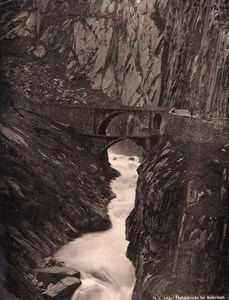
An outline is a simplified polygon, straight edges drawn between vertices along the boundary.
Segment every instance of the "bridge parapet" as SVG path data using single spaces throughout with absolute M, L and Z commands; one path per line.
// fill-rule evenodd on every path
M 58 122 L 63 124 L 72 126 L 76 131 L 75 136 L 83 145 L 86 148 L 99 157 L 104 154 L 108 148 L 122 140 L 129 139 L 133 141 L 143 149 L 143 152 L 147 153 L 150 149 L 160 138 L 160 128 L 153 128 L 153 116 L 159 113 L 158 111 L 146 110 L 143 108 L 137 108 L 121 106 L 120 108 L 90 107 L 76 106 L 71 105 L 67 106 L 65 105 L 49 104 L 33 103 L 26 100 L 15 103 L 18 108 L 22 107 L 27 110 L 53 119 Z M 112 136 L 104 134 L 97 134 L 99 126 L 105 121 L 105 129 L 110 120 L 116 116 L 125 113 L 139 119 L 143 127 L 147 128 L 147 132 L 140 136 L 128 135 L 126 134 L 122 136 Z
M 216 120 L 212 119 L 207 119 L 176 115 L 172 114 L 168 114 L 167 120 L 168 124 L 166 131 L 168 134 L 172 136 L 174 140 L 180 140 L 188 142 L 192 141 L 198 143 L 221 143 L 228 144 L 229 123 L 229 119 L 220 119 Z
M 24 109 L 52 119 L 60 123 L 72 126 L 74 129 L 80 133 L 93 133 L 93 116 L 94 114 L 93 109 L 81 106 L 65 105 L 54 104 L 38 103 L 31 102 L 26 99 L 18 99 L 14 106 Z
M 99 132 L 99 128 L 103 128 L 102 129 L 103 134 L 106 134 L 106 129 L 110 121 L 115 117 L 122 114 L 132 115 L 134 117 L 138 118 L 141 124 L 142 128 L 146 130 L 145 134 L 149 135 L 154 133 L 153 122 L 155 114 L 160 114 L 164 120 L 169 108 L 163 107 L 159 107 L 153 110 L 147 107 L 139 107 L 125 106 L 121 105 L 120 107 L 116 108 L 101 106 L 94 106 L 64 105 L 54 104 L 40 103 L 36 103 L 28 101 L 28 99 L 18 99 L 16 103 L 16 107 L 21 107 L 29 111 L 34 112 L 39 114 L 53 119 L 58 122 L 72 126 L 76 130 L 81 133 L 97 134 Z M 100 127 L 103 123 L 104 128 Z

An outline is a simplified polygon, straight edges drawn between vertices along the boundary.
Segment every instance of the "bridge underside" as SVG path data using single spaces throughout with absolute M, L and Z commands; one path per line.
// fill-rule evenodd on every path
M 94 128 L 93 133 L 95 134 L 102 135 L 106 135 L 106 130 L 111 121 L 117 117 L 117 116 L 121 116 L 126 117 L 130 122 L 131 118 L 137 122 L 140 126 L 146 130 L 147 128 L 147 134 L 150 135 L 151 124 L 152 114 L 150 111 L 131 111 L 119 110 L 111 111 L 101 110 L 97 110 L 95 114 L 94 121 Z M 128 124 L 128 128 L 129 126 L 131 124 Z
M 92 153 L 97 156 L 97 157 L 102 158 L 104 154 L 106 154 L 108 149 L 115 144 L 122 141 L 127 139 L 131 140 L 141 147 L 144 154 L 145 154 L 155 145 L 156 145 L 160 138 L 160 134 L 153 134 L 155 135 L 141 137 L 137 136 L 115 136 L 93 135 L 82 135 L 82 143 L 84 146 L 86 148 Z M 79 137 L 80 139 L 80 134 Z

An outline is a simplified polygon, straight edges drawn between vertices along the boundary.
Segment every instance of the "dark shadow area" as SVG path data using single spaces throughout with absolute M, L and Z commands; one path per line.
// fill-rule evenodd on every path
M 226 118 L 228 118 L 229 120 L 229 96 L 227 102 L 226 114 Z
M 115 112 L 113 113 L 104 120 L 101 124 L 98 130 L 98 134 L 102 135 L 106 135 L 106 131 L 108 126 L 113 119 L 118 116 L 124 113 L 125 112 L 119 111 L 117 112 Z
M 0 110 L 2 110 L 11 107 L 14 103 L 13 97 L 13 93 L 12 92 L 9 84 L 5 81 L 3 76 L 0 73 Z M 0 72 L 2 71 L 0 68 Z
M 4 46 L 5 48 L 5 41 L 0 41 L 0 110 L 7 108 L 13 105 L 13 101 L 12 90 L 10 85 L 8 82 L 3 68 L 3 64 L 4 56 L 6 52 Z M 13 9 L 12 8 L 12 4 L 15 2 L 6 0 L 0 0 L 0 19 L 6 11 Z M 11 48 L 9 44 L 9 49 Z M 10 45 L 10 40 L 9 43 Z
M 161 122 L 162 122 L 162 118 L 160 114 L 158 113 L 156 113 L 153 120 L 153 128 L 157 130 L 160 130 Z
M 106 135 L 113 136 L 141 136 L 145 135 L 142 128 L 141 122 L 137 116 L 125 114 L 121 114 L 116 116 L 111 120 L 106 129 Z

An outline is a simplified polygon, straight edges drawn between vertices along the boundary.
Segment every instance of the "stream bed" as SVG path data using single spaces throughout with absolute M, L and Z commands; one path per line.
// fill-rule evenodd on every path
M 112 224 L 112 228 L 106 231 L 86 234 L 63 247 L 55 254 L 55 259 L 59 261 L 63 261 L 67 267 L 76 269 L 81 272 L 82 285 L 73 295 L 72 300 L 131 300 L 132 292 L 135 280 L 135 270 L 131 262 L 125 256 L 128 243 L 125 239 L 125 220 L 134 206 L 135 192 L 137 176 L 136 170 L 139 164 L 137 157 L 131 157 L 131 159 L 127 156 L 115 154 L 109 151 L 109 160 L 112 166 L 121 173 L 121 176 L 112 181 L 111 185 L 112 189 L 116 196 L 111 202 L 108 207 L 109 214 Z

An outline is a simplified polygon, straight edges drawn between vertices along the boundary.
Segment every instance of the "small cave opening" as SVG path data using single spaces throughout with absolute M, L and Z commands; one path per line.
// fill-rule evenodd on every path
M 153 119 L 153 129 L 158 130 L 160 130 L 161 125 L 162 121 L 162 118 L 160 114 L 158 113 L 156 113 Z

